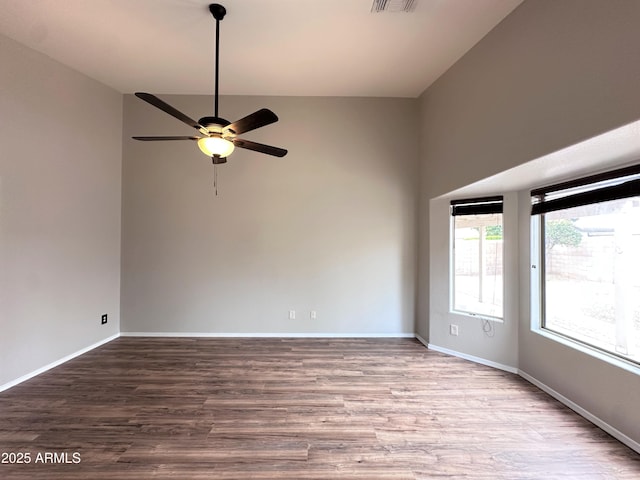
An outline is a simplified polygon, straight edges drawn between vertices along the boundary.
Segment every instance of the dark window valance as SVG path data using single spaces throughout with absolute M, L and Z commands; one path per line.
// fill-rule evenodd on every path
M 503 196 L 492 196 L 490 197 L 486 197 L 456 200 L 451 200 L 451 213 L 453 216 L 466 215 L 490 214 L 503 213 Z
M 559 210 L 619 199 L 632 197 L 640 195 L 640 165 L 632 166 L 582 178 L 531 190 L 532 202 L 532 215 L 536 215 Z

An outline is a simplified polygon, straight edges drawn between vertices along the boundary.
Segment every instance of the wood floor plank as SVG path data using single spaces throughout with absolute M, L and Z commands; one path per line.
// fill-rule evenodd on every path
M 614 479 L 640 479 L 640 456 L 518 376 L 429 351 L 413 339 L 280 339 L 120 338 L 0 394 L 0 452 L 29 452 L 31 464 L 0 463 L 0 478 L 5 479 L 238 479 L 338 479 L 343 480 L 492 479 Z M 79 454 L 80 463 L 35 462 L 36 455 L 57 454 L 56 461 Z

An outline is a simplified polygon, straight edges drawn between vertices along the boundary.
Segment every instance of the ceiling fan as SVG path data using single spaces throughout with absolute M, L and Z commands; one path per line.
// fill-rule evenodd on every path
M 198 130 L 203 136 L 134 136 L 133 139 L 144 141 L 157 141 L 188 140 L 197 141 L 200 150 L 212 159 L 214 165 L 226 163 L 228 157 L 236 147 L 242 148 L 278 157 L 284 157 L 288 150 L 242 139 L 236 136 L 276 122 L 279 118 L 271 110 L 263 108 L 243 118 L 232 123 L 225 119 L 218 116 L 218 87 L 219 65 L 219 24 L 226 14 L 226 10 L 221 4 L 209 4 L 209 10 L 216 21 L 215 72 L 214 116 L 206 116 L 196 121 L 186 115 L 152 94 L 141 92 L 135 92 L 136 96 L 186 124 Z

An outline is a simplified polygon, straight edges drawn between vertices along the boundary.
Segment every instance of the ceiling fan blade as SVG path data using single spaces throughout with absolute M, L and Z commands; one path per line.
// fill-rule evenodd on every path
M 188 136 L 133 136 L 132 138 L 137 140 L 144 141 L 160 141 L 181 140 L 198 140 L 202 137 Z
M 278 157 L 283 157 L 289 152 L 285 149 L 275 147 L 237 138 L 233 140 L 234 145 L 238 147 L 258 152 Z
M 268 109 L 263 108 L 225 127 L 223 131 L 231 131 L 237 135 L 265 126 L 277 122 L 278 118 L 275 113 Z
M 206 132 L 205 128 L 197 122 L 173 107 L 154 95 L 142 92 L 136 92 L 135 95 L 139 98 L 156 107 L 168 114 L 188 125 L 200 131 Z

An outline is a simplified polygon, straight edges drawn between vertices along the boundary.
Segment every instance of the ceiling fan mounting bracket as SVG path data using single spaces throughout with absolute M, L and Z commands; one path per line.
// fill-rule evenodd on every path
M 210 4 L 209 6 L 209 10 L 213 16 L 217 21 L 221 21 L 224 17 L 226 14 L 226 10 L 222 5 L 218 4 Z

